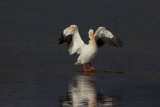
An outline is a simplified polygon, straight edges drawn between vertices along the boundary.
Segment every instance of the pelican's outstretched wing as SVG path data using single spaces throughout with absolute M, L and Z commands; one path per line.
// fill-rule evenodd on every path
M 95 33 L 94 36 L 97 43 L 97 46 L 100 47 L 106 44 L 107 44 L 118 47 L 122 47 L 123 46 L 123 42 L 122 42 L 118 39 L 109 31 L 104 27 L 99 27 Z
M 75 53 L 76 51 L 78 53 L 79 48 L 85 43 L 83 42 L 78 31 L 78 27 L 75 25 L 69 25 L 71 26 L 65 29 L 64 30 L 60 38 L 59 39 L 59 44 L 64 44 L 62 43 L 67 42 L 68 46 L 69 50 L 68 48 L 70 55 L 71 55 Z

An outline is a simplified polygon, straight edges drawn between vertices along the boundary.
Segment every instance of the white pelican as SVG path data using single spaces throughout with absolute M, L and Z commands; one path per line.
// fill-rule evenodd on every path
M 109 31 L 104 27 L 99 27 L 95 33 L 93 35 L 93 30 L 91 29 L 88 31 L 89 35 L 90 41 L 89 39 L 89 44 L 85 44 L 81 38 L 79 33 L 78 28 L 76 25 L 70 25 L 70 27 L 65 28 L 60 38 L 59 39 L 59 44 L 64 44 L 62 43 L 67 42 L 68 46 L 68 50 L 70 54 L 71 55 L 77 52 L 77 54 L 80 54 L 78 58 L 76 63 L 74 64 L 83 64 L 84 70 L 84 71 L 88 71 L 90 70 L 86 70 L 85 65 L 86 64 L 88 63 L 90 65 L 89 69 L 91 70 L 95 69 L 91 64 L 91 62 L 95 57 L 99 47 L 100 47 L 106 44 L 118 47 L 122 47 L 123 45 L 123 43 L 118 39 Z

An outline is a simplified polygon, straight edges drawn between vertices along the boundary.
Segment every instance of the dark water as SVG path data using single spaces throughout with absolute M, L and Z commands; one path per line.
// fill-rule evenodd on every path
M 111 101 L 114 104 L 109 106 L 130 107 L 160 107 L 160 92 L 159 94 L 160 86 L 160 68 L 159 64 L 160 60 L 160 41 L 159 43 L 160 35 L 159 29 L 160 25 L 159 19 L 160 15 L 160 1 L 158 0 L 151 1 L 147 0 L 100 0 L 78 0 L 80 1 L 72 0 L 38 0 L 40 1 L 32 0 L 0 0 L 0 11 L 1 15 L 0 20 L 0 107 L 58 107 L 62 100 L 66 100 L 69 85 L 73 82 L 76 82 L 75 78 L 79 75 L 83 75 L 83 72 L 75 72 L 82 70 L 82 66 L 73 66 L 76 61 L 77 55 L 70 56 L 65 45 L 61 46 L 58 45 L 58 39 L 65 28 L 72 24 L 76 24 L 78 27 L 82 38 L 87 44 L 88 40 L 88 29 L 91 28 L 96 30 L 98 26 L 104 26 L 109 30 L 117 37 L 123 41 L 125 46 L 122 48 L 118 48 L 106 46 L 100 49 L 97 57 L 93 63 L 94 67 L 99 71 L 94 74 L 93 78 L 95 78 L 93 82 L 94 88 L 97 92 L 97 96 L 101 96 L 98 93 L 109 98 L 116 99 L 116 101 Z M 105 73 L 106 70 L 115 71 L 125 71 L 125 73 Z

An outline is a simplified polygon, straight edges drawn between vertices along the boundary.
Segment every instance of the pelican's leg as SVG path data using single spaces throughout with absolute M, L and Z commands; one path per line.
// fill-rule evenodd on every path
M 85 65 L 86 64 L 83 64 L 84 70 L 85 71 L 89 71 L 91 70 L 86 70 Z
M 91 65 L 93 64 L 89 63 L 90 67 L 89 68 L 90 70 L 94 70 L 95 68 Z

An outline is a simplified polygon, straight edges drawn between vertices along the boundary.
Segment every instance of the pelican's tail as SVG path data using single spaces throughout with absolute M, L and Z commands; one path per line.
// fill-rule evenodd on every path
M 75 65 L 79 65 L 82 64 L 81 57 L 79 56 L 76 63 L 75 64 Z
M 77 65 L 83 64 L 79 61 L 78 61 L 74 64 Z

